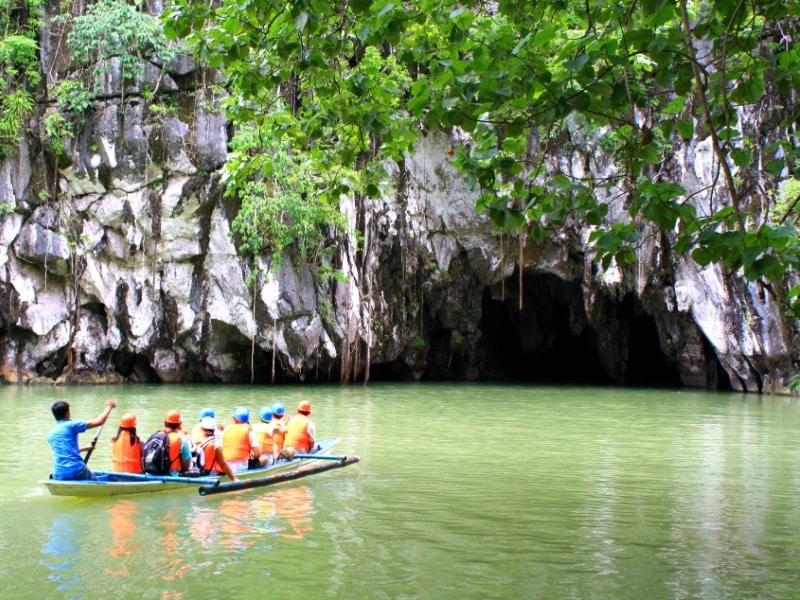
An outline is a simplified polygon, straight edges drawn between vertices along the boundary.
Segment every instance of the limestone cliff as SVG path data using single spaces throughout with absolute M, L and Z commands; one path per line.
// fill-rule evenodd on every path
M 448 150 L 462 141 L 456 132 L 430 132 L 394 171 L 394 193 L 377 201 L 342 198 L 341 209 L 352 225 L 332 264 L 347 280 L 318 284 L 307 266 L 288 261 L 278 270 L 264 255 L 256 286 L 246 284 L 250 267 L 238 254 L 230 230 L 238 200 L 225 197 L 220 182 L 230 130 L 219 103 L 225 92 L 214 73 L 199 68 L 189 57 L 179 55 L 167 65 L 147 64 L 135 82 L 123 82 L 121 66 L 111 59 L 102 71 L 102 91 L 57 152 L 42 123 L 55 109 L 53 100 L 42 94 L 37 115 L 17 150 L 0 164 L 0 201 L 14 209 L 0 219 L 0 379 L 6 382 L 356 381 L 395 378 L 608 382 L 619 384 L 674 385 L 751 391 L 782 391 L 800 350 L 796 323 L 786 317 L 776 294 L 714 265 L 702 270 L 687 256 L 675 255 L 669 236 L 646 231 L 635 269 L 599 269 L 587 240 L 590 228 L 576 222 L 541 244 L 500 235 L 475 208 L 475 198 L 451 164 Z M 712 184 L 711 153 L 700 139 L 676 147 L 673 177 L 694 192 Z M 593 141 L 576 138 L 555 153 L 567 173 L 603 175 L 608 168 Z M 57 34 L 45 26 L 41 37 L 43 70 L 54 84 L 68 75 L 69 63 Z M 625 219 L 623 207 L 610 197 L 610 218 Z

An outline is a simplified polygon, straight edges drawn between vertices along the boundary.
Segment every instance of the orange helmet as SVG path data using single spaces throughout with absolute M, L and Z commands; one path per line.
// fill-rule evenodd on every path
M 135 428 L 137 423 L 136 416 L 132 413 L 124 413 L 120 420 L 120 427 L 127 428 Z
M 311 403 L 306 400 L 302 400 L 298 405 L 297 411 L 301 413 L 308 414 L 312 413 L 311 412 Z
M 178 425 L 182 423 L 182 419 L 179 411 L 175 410 L 171 410 L 166 413 L 165 419 L 165 423 L 172 424 L 178 424 Z

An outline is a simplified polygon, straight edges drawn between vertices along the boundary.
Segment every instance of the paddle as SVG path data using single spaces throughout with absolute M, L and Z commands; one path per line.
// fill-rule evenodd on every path
M 99 437 L 104 427 L 104 423 L 99 426 L 96 434 L 92 441 L 84 459 L 84 463 L 87 463 L 95 448 Z
M 233 482 L 220 483 L 215 486 L 202 486 L 198 488 L 198 492 L 202 496 L 271 485 L 296 479 L 321 472 L 350 465 L 359 462 L 360 458 L 357 456 L 344 456 L 339 458 L 335 462 L 302 468 L 287 472 L 270 476 L 246 480 L 241 480 Z

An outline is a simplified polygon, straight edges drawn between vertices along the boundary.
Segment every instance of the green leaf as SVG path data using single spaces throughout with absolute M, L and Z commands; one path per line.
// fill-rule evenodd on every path
M 479 168 L 477 171 L 477 176 L 479 184 L 485 189 L 489 189 L 494 187 L 495 179 L 495 173 L 494 169 L 490 168 Z
M 585 92 L 580 92 L 572 98 L 571 104 L 574 109 L 578 111 L 584 111 L 590 108 L 591 104 L 591 97 Z
M 382 7 L 378 6 L 377 9 L 376 17 L 380 17 L 384 16 L 394 10 L 395 6 L 393 2 L 386 2 Z M 372 8 L 373 10 L 377 7 L 373 4 Z
M 764 170 L 774 176 L 779 176 L 785 167 L 786 166 L 786 162 L 784 158 L 775 159 L 769 160 L 764 163 Z
M 419 116 L 429 104 L 431 99 L 427 88 L 411 98 L 407 104 L 407 108 L 412 115 Z
M 636 254 L 633 248 L 629 247 L 625 247 L 623 250 L 615 255 L 618 264 L 622 266 L 636 263 L 637 259 Z
M 528 146 L 528 142 L 527 138 L 521 136 L 519 137 L 508 137 L 503 140 L 503 151 L 516 156 L 524 156 Z
M 748 280 L 753 281 L 759 278 L 764 277 L 774 282 L 779 281 L 782 277 L 785 270 L 779 260 L 772 255 L 766 254 L 757 259 L 750 264 L 745 266 L 745 276 Z
M 759 231 L 759 236 L 766 240 L 768 247 L 778 250 L 785 248 L 793 241 L 798 239 L 796 230 L 790 226 L 786 225 L 781 227 L 773 228 L 766 226 L 762 227 Z
M 589 64 L 591 58 L 588 54 L 583 54 L 573 59 L 564 62 L 564 67 L 571 71 L 576 72 L 580 71 Z
M 752 154 L 743 150 L 739 148 L 733 148 L 730 153 L 732 159 L 735 165 L 739 167 L 744 167 L 752 163 Z
M 353 11 L 357 13 L 363 13 L 368 11 L 372 5 L 372 0 L 349 0 L 349 4 Z
M 640 155 L 642 159 L 646 162 L 650 164 L 657 164 L 661 162 L 662 158 L 661 152 L 659 148 L 652 144 L 648 144 L 648 145 L 640 147 Z
M 699 247 L 701 248 L 695 248 L 692 252 L 692 256 L 693 260 L 701 266 L 704 267 L 708 266 L 713 260 L 713 254 L 706 248 Z
M 684 109 L 686 103 L 686 99 L 682 96 L 678 96 L 669 102 L 665 108 L 661 111 L 667 115 L 676 115 L 681 113 Z
M 522 38 L 517 44 L 511 52 L 511 55 L 514 56 L 518 55 L 521 49 L 527 44 L 530 39 L 532 34 L 530 32 Z
M 308 22 L 309 16 L 308 12 L 302 10 L 297 16 L 294 21 L 294 25 L 296 30 L 300 32 L 304 31 Z
M 751 104 L 756 102 L 763 96 L 765 88 L 765 83 L 760 74 L 751 73 L 749 77 L 740 82 L 731 93 L 731 99 L 736 102 L 742 104 Z
M 692 237 L 688 235 L 683 235 L 678 237 L 675 244 L 673 249 L 676 254 L 681 255 L 686 254 L 692 247 L 694 241 Z
M 599 81 L 601 82 L 593 82 L 588 85 L 587 89 L 592 93 L 605 98 L 609 98 L 613 95 L 614 89 L 611 85 L 605 82 Z
M 458 97 L 449 97 L 451 98 L 446 98 L 441 101 L 441 105 L 445 110 L 449 110 L 457 106 L 460 100 Z
M 586 224 L 595 226 L 601 224 L 607 212 L 607 205 L 600 205 L 590 210 L 586 213 L 585 218 Z
M 494 158 L 498 154 L 498 150 L 496 146 L 491 145 L 486 147 L 477 149 L 474 151 L 473 156 L 476 160 L 484 160 Z

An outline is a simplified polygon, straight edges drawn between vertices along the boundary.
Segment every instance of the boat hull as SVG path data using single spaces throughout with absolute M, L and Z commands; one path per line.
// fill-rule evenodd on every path
M 227 477 L 175 477 L 124 473 L 109 471 L 95 471 L 98 481 L 79 481 L 47 479 L 38 481 L 47 488 L 51 495 L 79 497 L 107 497 L 124 495 L 145 494 L 172 491 L 197 491 L 200 486 L 213 486 L 222 481 L 227 481 Z M 338 438 L 327 438 L 318 442 L 319 450 L 308 457 L 282 461 L 268 467 L 243 471 L 236 474 L 239 480 L 246 480 L 279 474 L 296 469 L 300 466 L 305 466 L 320 462 L 320 459 L 313 458 L 313 454 L 323 456 L 338 442 Z

